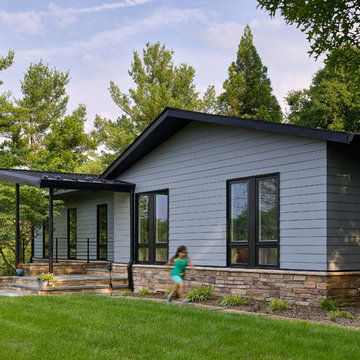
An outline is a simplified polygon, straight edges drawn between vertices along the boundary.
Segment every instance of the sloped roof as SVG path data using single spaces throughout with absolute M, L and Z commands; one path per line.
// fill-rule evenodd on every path
M 0 180 L 3 180 L 24 185 L 27 185 L 39 188 L 73 189 L 80 190 L 80 189 L 97 190 L 105 190 L 122 192 L 125 191 L 129 191 L 135 187 L 134 184 L 127 182 L 115 180 L 108 180 L 99 175 L 82 174 L 55 172 L 33 171 L 29 170 L 7 169 L 0 169 Z
M 166 108 L 143 132 L 104 172 L 101 176 L 107 179 L 114 179 L 124 171 L 147 154 L 193 121 L 197 121 L 223 125 L 239 127 L 271 132 L 276 133 L 280 133 L 317 139 L 333 142 L 347 144 L 360 144 L 360 134 L 340 132 L 327 130 L 314 129 L 293 125 L 268 122 L 257 120 L 230 117 L 196 112 L 172 108 Z

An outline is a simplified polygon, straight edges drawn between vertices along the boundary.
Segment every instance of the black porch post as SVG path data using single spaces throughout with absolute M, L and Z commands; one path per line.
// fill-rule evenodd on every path
M 20 257 L 20 234 L 19 215 L 19 199 L 20 201 L 19 192 L 19 185 L 20 184 L 16 183 L 16 227 L 15 242 L 15 268 L 17 268 L 18 263 L 19 265 Z
M 53 188 L 49 188 L 49 246 L 48 250 L 49 260 L 49 273 L 53 273 Z

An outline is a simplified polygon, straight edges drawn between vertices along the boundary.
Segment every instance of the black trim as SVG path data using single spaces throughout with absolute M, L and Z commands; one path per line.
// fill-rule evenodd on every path
M 270 174 L 239 178 L 226 180 L 226 198 L 227 196 L 226 215 L 227 243 L 227 267 L 251 268 L 272 269 L 280 269 L 279 260 L 280 238 L 280 222 L 279 218 L 280 192 L 280 173 L 272 173 Z M 258 221 L 259 217 L 258 212 L 258 203 L 259 199 L 258 188 L 258 180 L 274 179 L 272 178 L 277 178 L 277 200 L 277 241 L 267 242 L 258 242 Z M 248 191 L 247 190 L 248 222 L 248 242 L 231 242 L 231 222 L 230 218 L 231 214 L 231 185 L 242 182 L 247 183 Z M 258 265 L 258 248 L 277 248 L 277 266 L 267 265 Z M 248 248 L 248 264 L 231 264 L 231 248 Z
M 169 189 L 163 189 L 161 190 L 144 192 L 135 194 L 135 234 L 134 238 L 135 242 L 134 251 L 134 255 L 135 263 L 140 264 L 149 264 L 154 265 L 167 263 L 163 262 L 156 261 L 156 249 L 161 248 L 167 248 L 167 257 L 169 257 L 169 240 L 165 243 L 155 243 L 155 219 L 156 215 L 155 202 L 156 195 L 167 195 L 167 234 L 169 235 Z M 148 209 L 149 213 L 149 243 L 140 243 L 138 238 L 139 230 L 138 218 L 139 214 L 139 196 L 149 196 L 149 205 Z M 145 248 L 149 249 L 149 261 L 139 261 L 138 256 L 138 252 L 140 248 Z
M 104 172 L 101 176 L 107 179 L 114 179 L 140 159 L 193 121 L 197 121 L 222 125 L 239 127 L 276 133 L 313 138 L 333 142 L 348 144 L 356 144 L 360 143 L 360 134 L 333 131 L 316 129 L 286 124 L 275 123 L 257 120 L 237 118 L 203 113 L 185 110 L 170 108 L 166 108 L 135 140 Z

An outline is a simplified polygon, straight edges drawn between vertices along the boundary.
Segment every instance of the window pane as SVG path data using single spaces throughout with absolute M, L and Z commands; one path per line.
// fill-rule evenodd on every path
M 149 196 L 143 195 L 144 196 L 139 196 L 138 201 L 138 242 L 141 243 L 148 243 L 149 241 Z
M 167 243 L 168 241 L 168 196 L 163 194 L 157 194 L 156 197 L 156 224 L 155 222 L 156 230 L 156 237 L 155 239 L 156 243 Z M 158 260 L 161 261 L 163 260 Z
M 231 248 L 231 264 L 248 264 L 248 248 L 244 248 Z
M 76 249 L 77 229 L 77 217 L 76 208 L 72 208 L 74 209 L 68 209 L 68 221 L 69 221 L 68 225 L 68 229 L 69 233 L 68 232 L 69 242 L 69 256 L 72 260 L 76 258 Z
M 230 238 L 232 242 L 248 242 L 248 181 L 236 183 L 231 184 L 231 197 L 230 234 Z
M 270 265 L 277 266 L 278 264 L 278 249 L 276 248 L 259 248 L 258 251 L 258 265 Z
M 258 180 L 258 237 L 258 241 L 262 242 L 267 241 L 278 241 L 278 209 L 277 200 L 278 196 L 277 191 L 277 177 L 272 179 Z
M 147 248 L 139 248 L 138 251 L 138 260 L 141 261 L 149 261 L 149 249 Z
M 155 255 L 156 260 L 154 261 L 159 262 L 166 262 L 167 260 L 167 249 L 165 248 L 157 248 L 156 251 L 156 257 Z

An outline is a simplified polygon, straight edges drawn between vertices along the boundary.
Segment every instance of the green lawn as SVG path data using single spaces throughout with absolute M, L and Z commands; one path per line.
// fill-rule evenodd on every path
M 360 359 L 360 332 L 302 322 L 275 320 L 258 316 L 229 314 L 186 306 L 179 306 L 131 299 L 76 295 L 72 296 L 28 297 L 14 298 L 0 297 L 0 359 L 12 360 L 37 359 L 180 359 L 304 359 L 308 360 L 321 359 Z

